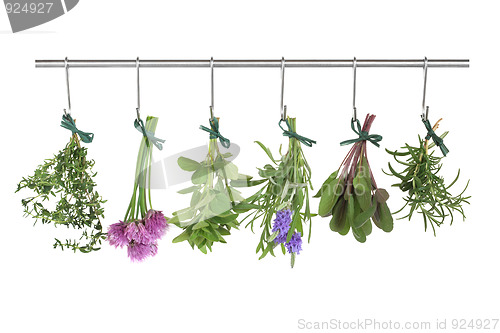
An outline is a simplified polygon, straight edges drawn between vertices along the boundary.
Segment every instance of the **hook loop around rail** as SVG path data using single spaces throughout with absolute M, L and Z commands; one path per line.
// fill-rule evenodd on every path
M 64 60 L 64 64 L 66 77 L 67 98 L 68 102 L 68 113 L 65 108 L 64 110 L 64 114 L 67 115 L 71 115 L 71 101 L 70 94 L 69 75 L 69 67 L 68 60 L 67 56 Z
M 424 69 L 424 82 L 423 89 L 422 108 L 422 112 L 421 117 L 424 122 L 428 120 L 429 108 L 426 104 L 426 96 L 427 80 L 428 64 L 428 60 L 426 56 L 424 59 L 423 71 Z
M 140 107 L 141 109 L 140 102 L 140 61 L 138 56 L 136 59 L 136 75 L 137 83 L 136 81 L 137 89 L 137 103 L 136 112 L 137 120 L 139 121 L 141 120 L 140 113 Z
M 284 57 L 282 57 L 281 62 L 281 97 L 280 110 L 281 120 L 286 120 L 287 115 L 286 112 L 286 105 L 284 105 L 284 93 L 285 73 L 285 61 Z
M 357 60 L 354 56 L 352 66 L 353 64 L 353 103 L 352 101 L 353 107 L 352 120 L 353 122 L 357 121 L 357 117 L 356 100 L 356 90 L 357 64 Z
M 211 80 L 211 96 L 210 115 L 210 119 L 214 119 L 214 61 L 213 57 L 211 57 L 210 62 Z

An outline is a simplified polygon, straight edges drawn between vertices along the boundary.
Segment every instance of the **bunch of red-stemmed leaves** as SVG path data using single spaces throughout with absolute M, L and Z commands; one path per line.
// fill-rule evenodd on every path
M 136 128 L 141 131 L 140 123 L 144 129 L 138 154 L 136 167 L 133 193 L 123 221 L 110 225 L 108 232 L 108 240 L 110 244 L 116 247 L 127 247 L 128 257 L 133 261 L 139 262 L 157 254 L 158 248 L 158 242 L 164 235 L 168 229 L 168 220 L 161 211 L 154 210 L 152 207 L 151 194 L 151 171 L 153 147 L 154 145 L 152 140 L 163 142 L 164 141 L 153 137 L 159 120 L 156 117 L 148 116 L 145 125 L 142 124 L 142 120 L 136 120 Z M 161 144 L 156 145 L 161 149 Z
M 408 194 L 404 199 L 405 203 L 395 214 L 402 212 L 406 207 L 410 207 L 408 213 L 399 219 L 408 218 L 410 221 L 415 211 L 421 214 L 423 218 L 425 231 L 429 222 L 436 236 L 436 228 L 442 225 L 448 215 L 451 219 L 450 224 L 453 222 L 453 213 L 458 212 L 465 220 L 465 217 L 462 205 L 465 203 L 469 204 L 468 200 L 471 196 L 464 196 L 464 193 L 468 186 L 469 180 L 463 190 L 457 195 L 452 195 L 448 190 L 459 180 L 460 170 L 454 180 L 448 185 L 445 184 L 444 179 L 439 173 L 442 167 L 441 158 L 434 155 L 435 150 L 429 152 L 429 149 L 435 147 L 435 143 L 429 143 L 427 139 L 423 139 L 419 136 L 419 143 L 418 147 L 414 147 L 407 144 L 401 147 L 402 151 L 391 151 L 386 149 L 387 153 L 393 156 L 396 162 L 404 168 L 402 172 L 398 172 L 388 163 L 390 172 L 386 174 L 399 178 L 400 182 L 392 186 L 398 187 L 404 192 Z M 440 118 L 433 127 L 433 131 L 437 129 L 441 120 Z M 449 132 L 445 132 L 439 137 L 444 138 Z M 404 162 L 398 158 L 407 158 Z
M 330 225 L 331 230 L 345 236 L 351 230 L 356 240 L 363 243 L 372 231 L 372 221 L 379 228 L 386 232 L 393 231 L 393 218 L 386 202 L 390 196 L 386 190 L 377 187 L 367 156 L 367 140 L 361 140 L 354 143 L 354 144 L 338 169 L 331 174 L 323 184 L 320 190 L 314 197 L 320 197 L 318 214 L 323 217 L 331 216 Z M 368 133 L 376 115 L 367 115 L 361 131 Z
M 259 225 L 262 229 L 260 240 L 256 249 L 257 253 L 261 253 L 259 259 L 263 258 L 268 254 L 275 256 L 274 249 L 279 245 L 283 254 L 290 253 L 291 257 L 291 264 L 293 268 L 296 255 L 301 252 L 302 238 L 306 229 L 305 223 L 309 223 L 308 242 L 311 236 L 311 219 L 315 214 L 311 214 L 309 200 L 309 190 L 312 190 L 311 175 L 311 170 L 305 158 L 300 141 L 290 136 L 287 154 L 282 154 L 280 146 L 279 152 L 282 157 L 275 159 L 270 150 L 260 142 L 256 141 L 270 159 L 272 164 L 267 164 L 257 172 L 262 179 L 253 181 L 242 179 L 231 182 L 232 186 L 243 187 L 254 186 L 263 184 L 259 190 L 247 199 L 248 203 L 256 206 L 243 220 L 250 219 L 246 226 L 250 226 L 253 232 L 255 222 L 261 221 Z M 290 131 L 296 132 L 296 118 L 286 118 Z
M 30 216 L 44 224 L 52 223 L 56 226 L 63 226 L 83 231 L 79 239 L 67 239 L 63 242 L 56 238 L 53 247 L 67 248 L 84 253 L 100 250 L 100 245 L 107 235 L 102 232 L 101 218 L 104 218 L 104 209 L 101 205 L 105 202 L 96 190 L 96 184 L 94 179 L 96 172 L 92 171 L 95 161 L 87 158 L 87 148 L 81 146 L 78 134 L 74 132 L 68 144 L 51 159 L 46 159 L 42 165 L 38 166 L 33 175 L 22 179 L 17 188 L 16 192 L 25 189 L 30 189 L 35 194 L 22 200 L 25 216 Z M 55 200 L 55 206 L 50 204 Z

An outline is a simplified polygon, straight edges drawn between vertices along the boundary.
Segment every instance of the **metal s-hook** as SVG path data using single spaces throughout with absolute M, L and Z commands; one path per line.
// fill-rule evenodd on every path
M 285 61 L 284 57 L 282 57 L 281 62 L 281 99 L 280 108 L 281 120 L 285 121 L 287 116 L 286 111 L 287 108 L 285 104 L 284 106 L 284 94 L 285 74 Z
M 352 120 L 353 122 L 357 120 L 356 98 L 356 82 L 357 60 L 355 56 L 353 59 L 353 100 L 352 105 L 353 103 L 353 109 Z
M 428 105 L 427 107 L 426 104 L 426 96 L 427 78 L 428 60 L 426 56 L 424 59 L 423 70 L 424 68 L 424 80 L 423 91 L 422 108 L 422 112 L 421 116 L 424 121 L 428 119 L 429 109 Z
M 138 56 L 136 59 L 136 73 L 137 83 L 136 81 L 137 87 L 137 103 L 136 112 L 138 122 L 141 119 L 140 114 L 140 68 L 140 61 Z
M 211 96 L 210 115 L 210 119 L 214 119 L 214 60 L 212 56 L 210 60 L 211 79 Z
M 64 61 L 65 65 L 66 81 L 67 92 L 68 106 L 68 113 L 65 108 L 64 110 L 64 114 L 67 115 L 71 115 L 71 101 L 70 94 L 69 75 L 69 69 L 68 58 L 66 57 Z

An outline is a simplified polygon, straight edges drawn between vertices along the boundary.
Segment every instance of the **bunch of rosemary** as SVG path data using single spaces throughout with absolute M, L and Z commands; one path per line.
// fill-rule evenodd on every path
M 248 176 L 239 174 L 237 166 L 226 159 L 232 156 L 231 153 L 222 153 L 217 142 L 217 135 L 213 134 L 209 140 L 208 153 L 201 163 L 185 157 L 179 157 L 178 164 L 181 169 L 193 173 L 191 179 L 193 185 L 177 192 L 181 194 L 191 194 L 190 206 L 186 208 L 173 213 L 173 218 L 169 221 L 185 230 L 172 241 L 175 243 L 187 241 L 194 250 L 195 245 L 202 252 L 206 254 L 208 250 L 212 251 L 212 247 L 215 242 L 226 243 L 224 237 L 229 235 L 232 228 L 238 229 L 239 224 L 238 219 L 239 214 L 247 211 L 255 206 L 244 202 L 241 192 L 231 186 L 230 181 L 242 180 L 246 181 L 252 179 Z M 218 118 L 213 118 L 210 126 L 218 134 Z
M 274 250 L 279 244 L 284 255 L 287 249 L 291 256 L 291 264 L 293 268 L 296 255 L 300 253 L 306 223 L 309 222 L 308 241 L 310 241 L 312 223 L 311 219 L 315 214 L 311 214 L 309 200 L 309 190 L 313 189 L 311 181 L 311 170 L 306 160 L 301 147 L 301 142 L 309 146 L 316 142 L 296 134 L 296 119 L 288 117 L 286 121 L 288 128 L 283 134 L 289 137 L 288 151 L 283 156 L 281 146 L 279 151 L 281 158 L 275 159 L 270 150 L 260 142 L 255 141 L 264 151 L 270 159 L 272 164 L 266 164 L 263 168 L 259 168 L 259 175 L 263 179 L 255 181 L 238 180 L 231 183 L 235 186 L 251 186 L 264 184 L 256 193 L 247 199 L 248 203 L 257 206 L 247 217 L 249 221 L 246 226 L 250 225 L 252 231 L 257 220 L 261 219 L 260 225 L 262 232 L 256 251 L 257 253 L 261 252 L 259 259 L 263 258 L 269 253 L 275 257 Z M 273 217 L 276 213 L 276 217 L 273 224 Z
M 396 213 L 403 211 L 407 206 L 410 208 L 408 213 L 399 219 L 408 218 L 410 221 L 415 211 L 422 214 L 426 231 L 429 222 L 436 236 L 436 231 L 435 226 L 439 227 L 445 220 L 448 215 L 451 218 L 450 225 L 453 221 L 453 211 L 460 213 L 465 220 L 462 204 L 467 203 L 470 196 L 464 196 L 464 193 L 468 186 L 469 181 L 462 192 L 455 196 L 448 191 L 458 180 L 460 173 L 459 169 L 455 179 L 448 185 L 445 184 L 444 178 L 439 175 L 442 165 L 441 161 L 442 157 L 434 156 L 434 150 L 429 153 L 429 149 L 435 147 L 435 143 L 428 144 L 430 137 L 437 141 L 444 155 L 447 153 L 446 147 L 443 147 L 442 140 L 449 132 L 443 133 L 439 138 L 435 136 L 434 131 L 438 128 L 439 122 L 443 119 L 439 119 L 429 132 L 428 136 L 424 139 L 419 138 L 419 147 L 414 147 L 407 144 L 402 147 L 403 151 L 394 151 L 386 150 L 389 154 L 393 156 L 396 162 L 404 167 L 404 171 L 398 172 L 388 163 L 390 172 L 386 174 L 399 178 L 400 182 L 394 185 L 409 194 L 404 198 L 405 204 Z M 406 158 L 406 161 L 400 161 L 399 157 Z
M 25 216 L 32 216 L 35 220 L 35 225 L 39 220 L 43 225 L 52 223 L 56 226 L 64 226 L 75 229 L 82 230 L 81 236 L 77 239 L 67 239 L 63 242 L 55 238 L 54 248 L 59 247 L 63 250 L 67 248 L 85 253 L 100 250 L 99 246 L 106 236 L 102 231 L 101 219 L 104 218 L 104 210 L 101 205 L 106 202 L 95 189 L 96 185 L 93 179 L 96 175 L 92 170 L 96 162 L 87 159 L 87 148 L 81 146 L 79 136 L 80 133 L 83 141 L 88 143 L 92 141 L 92 134 L 79 131 L 74 126 L 74 120 L 67 114 L 63 118 L 62 126 L 69 129 L 75 129 L 68 144 L 51 159 L 47 159 L 35 170 L 34 174 L 28 177 L 24 177 L 18 185 L 16 192 L 29 188 L 35 194 L 22 200 L 22 204 Z M 55 200 L 55 208 L 51 207 Z
M 318 214 L 323 217 L 332 216 L 329 229 L 342 235 L 346 235 L 351 230 L 356 240 L 362 243 L 366 241 L 366 237 L 372 233 L 372 222 L 379 228 L 386 232 L 393 231 L 393 219 L 386 202 L 390 196 L 385 189 L 378 188 L 372 173 L 367 156 L 367 140 L 379 147 L 378 141 L 383 138 L 378 135 L 369 135 L 368 133 L 376 115 L 367 115 L 362 129 L 357 119 L 357 132 L 352 121 L 352 129 L 359 135 L 358 139 L 343 141 L 341 145 L 354 143 L 338 170 L 334 171 L 323 184 L 320 190 L 314 197 L 320 197 Z

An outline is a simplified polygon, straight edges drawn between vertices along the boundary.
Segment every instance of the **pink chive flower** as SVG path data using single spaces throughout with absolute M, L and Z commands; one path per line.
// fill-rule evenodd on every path
M 111 245 L 122 247 L 127 244 L 128 257 L 135 262 L 140 262 L 150 256 L 154 256 L 158 253 L 157 241 L 163 237 L 169 227 L 167 220 L 161 211 L 149 210 L 146 216 L 143 220 L 133 221 L 127 223 L 121 222 L 110 225 L 107 239 Z
M 162 212 L 160 211 L 149 210 L 147 214 L 145 220 L 144 218 L 145 227 L 149 236 L 150 241 L 153 242 L 162 238 L 165 234 L 169 227 L 166 219 Z
M 147 257 L 156 255 L 157 251 L 157 249 L 156 244 L 149 244 L 137 243 L 132 241 L 128 246 L 127 250 L 128 254 L 128 257 L 134 262 L 140 262 L 147 258 Z
M 124 246 L 129 244 L 129 240 L 125 235 L 125 231 L 127 224 L 122 221 L 118 221 L 120 222 L 113 224 L 109 226 L 108 231 L 108 235 L 107 240 L 109 241 L 110 245 L 115 246 L 115 248 L 119 247 L 121 248 Z

